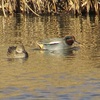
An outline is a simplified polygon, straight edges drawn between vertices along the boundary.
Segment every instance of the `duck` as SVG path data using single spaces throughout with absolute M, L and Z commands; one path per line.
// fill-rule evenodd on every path
M 74 36 L 66 36 L 63 38 L 52 38 L 43 40 L 39 42 L 37 42 L 37 46 L 38 45 L 40 49 L 45 50 L 54 50 L 67 49 L 71 47 L 74 43 L 75 42 L 80 43 L 78 42 L 77 42 Z
M 24 45 L 19 45 L 17 46 L 12 46 L 8 47 L 7 56 L 11 57 L 12 58 L 28 58 L 28 54 L 26 50 L 25 49 Z

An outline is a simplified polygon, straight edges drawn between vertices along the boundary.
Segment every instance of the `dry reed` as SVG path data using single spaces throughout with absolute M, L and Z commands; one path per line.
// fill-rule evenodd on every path
M 76 15 L 77 14 L 82 14 L 84 11 L 86 15 L 87 14 L 93 12 L 94 14 L 98 14 L 99 12 L 99 6 L 100 4 L 98 0 L 1 0 L 0 3 L 0 13 L 4 13 L 2 14 L 6 17 L 8 15 L 12 15 L 17 13 L 26 14 L 32 14 L 32 13 L 36 16 L 38 16 L 46 14 L 59 14 L 65 12 L 66 14 L 66 12 L 70 13 L 70 12 Z

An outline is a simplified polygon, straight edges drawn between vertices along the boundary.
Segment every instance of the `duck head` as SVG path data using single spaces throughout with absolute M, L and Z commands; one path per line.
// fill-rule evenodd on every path
M 8 55 L 12 53 L 13 53 L 14 50 L 16 50 L 16 46 L 11 46 L 8 48 L 7 55 Z
M 64 37 L 64 39 L 67 45 L 68 44 L 70 46 L 76 41 L 74 36 L 68 36 Z

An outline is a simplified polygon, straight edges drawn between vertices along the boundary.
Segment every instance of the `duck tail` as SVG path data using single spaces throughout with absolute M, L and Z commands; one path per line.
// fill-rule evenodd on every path
M 40 42 L 36 42 L 36 44 L 40 47 L 38 48 L 43 49 L 43 44 Z

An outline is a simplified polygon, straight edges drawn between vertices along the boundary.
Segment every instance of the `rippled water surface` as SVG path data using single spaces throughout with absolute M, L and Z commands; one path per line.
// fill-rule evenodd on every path
M 0 100 L 100 100 L 100 21 L 98 17 L 97 16 L 93 17 L 75 17 L 60 15 L 62 16 L 31 17 L 27 17 L 23 16 L 4 18 L 5 17 L 0 17 L 0 23 L 1 21 L 0 28 L 0 72 Z M 80 42 L 80 44 L 73 44 L 78 48 L 74 50 L 69 52 L 59 51 L 55 52 L 41 51 L 34 48 L 38 48 L 36 42 L 44 39 L 51 38 L 59 37 L 63 37 L 66 35 L 74 35 L 76 39 L 76 40 Z M 12 45 L 21 44 L 19 43 L 23 43 L 26 49 L 29 54 L 29 58 L 25 60 L 21 59 L 8 59 L 6 54 L 7 52 L 8 47 Z

